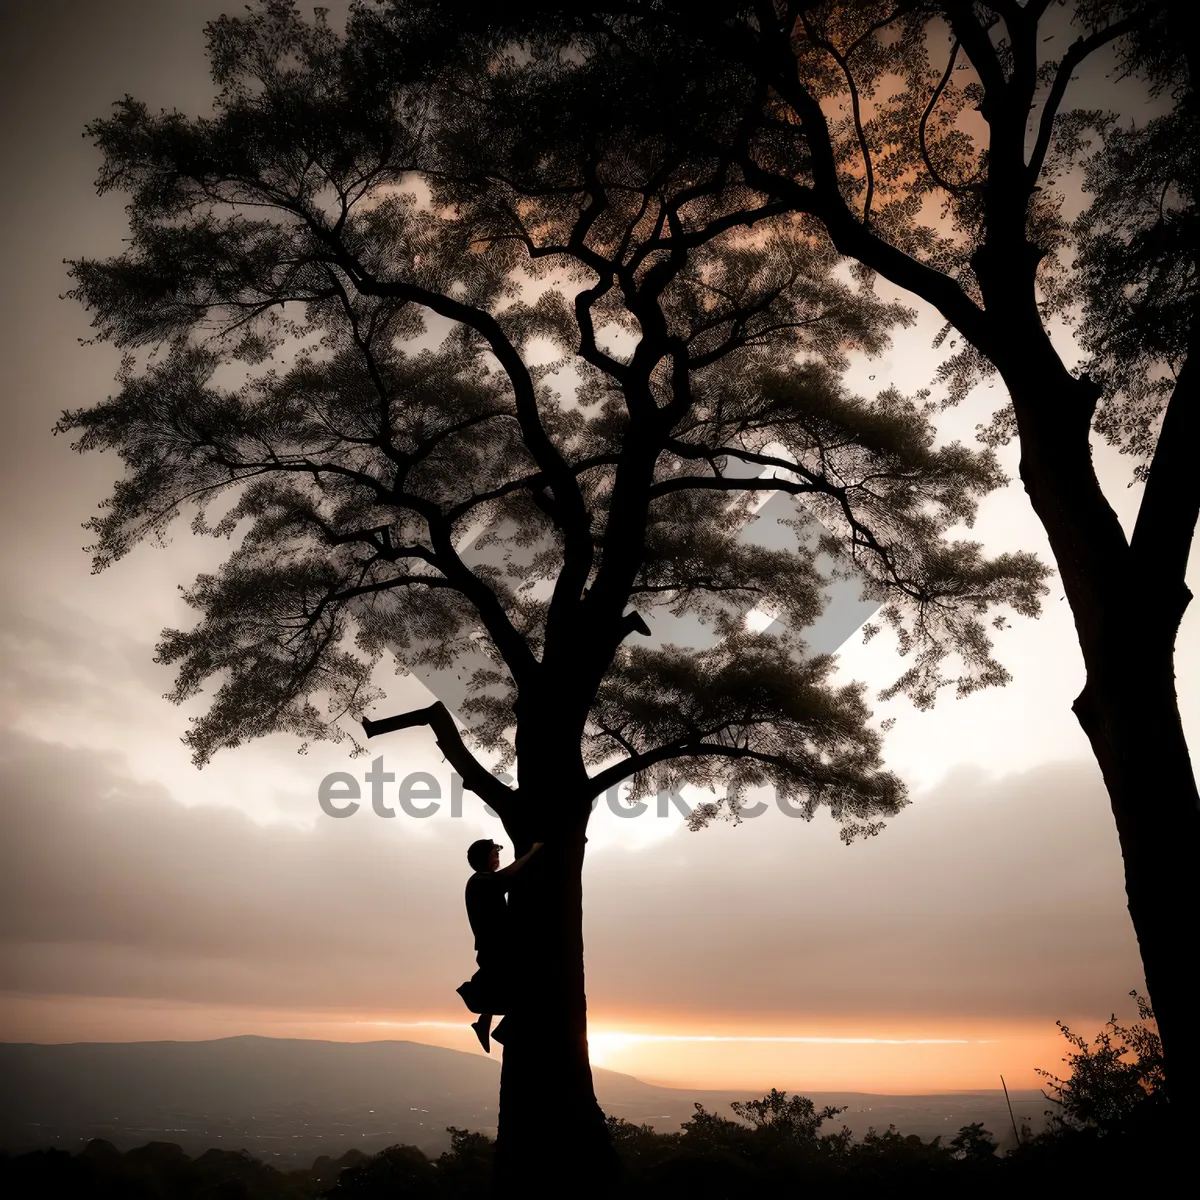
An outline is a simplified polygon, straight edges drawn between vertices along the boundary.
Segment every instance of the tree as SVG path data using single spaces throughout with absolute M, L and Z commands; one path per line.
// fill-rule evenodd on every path
M 140 540 L 160 538 L 186 509 L 195 533 L 240 539 L 217 574 L 200 576 L 187 594 L 199 623 L 164 633 L 157 659 L 177 667 L 176 702 L 218 686 L 185 739 L 200 767 L 217 751 L 274 732 L 340 740 L 346 718 L 363 718 L 368 735 L 426 725 L 466 785 L 498 813 L 518 852 L 545 841 L 512 895 L 529 997 L 506 1037 L 496 1167 L 502 1187 L 526 1189 L 578 1172 L 577 1192 L 601 1185 L 613 1160 L 587 1057 L 580 876 L 592 800 L 631 776 L 639 788 L 724 783 L 735 811 L 747 787 L 770 786 L 810 817 L 823 807 L 842 823 L 844 838 L 873 833 L 906 802 L 901 783 L 884 769 L 861 689 L 829 684 L 830 658 L 805 654 L 799 633 L 753 633 L 740 615 L 753 602 L 800 632 L 821 608 L 814 550 L 768 550 L 740 537 L 763 491 L 802 496 L 877 588 L 916 659 L 899 686 L 966 690 L 1004 681 L 981 617 L 1001 605 L 1035 616 L 1046 572 L 1031 555 L 987 556 L 946 536 L 1002 478 L 991 451 L 936 445 L 925 409 L 890 391 L 870 402 L 847 394 L 837 378 L 849 350 L 877 351 L 907 312 L 833 276 L 837 258 L 776 202 L 753 204 L 747 188 L 703 188 L 661 139 L 592 134 L 583 120 L 546 169 L 517 134 L 552 111 L 518 89 L 494 107 L 468 104 L 455 71 L 392 71 L 376 10 L 356 8 L 344 35 L 276 0 L 208 27 L 216 103 L 212 117 L 152 112 L 131 97 L 88 129 L 104 155 L 99 188 L 129 193 L 130 247 L 115 259 L 73 261 L 74 295 L 92 311 L 97 335 L 127 351 L 115 396 L 60 420 L 79 450 L 115 449 L 127 468 L 93 529 L 95 568 L 108 568 Z M 374 670 L 388 654 L 404 669 L 466 661 L 479 651 L 463 730 L 442 704 L 371 721 Z M 707 620 L 716 640 L 711 650 L 626 644 L 663 611 Z M 460 551 L 464 534 L 483 528 L 503 564 L 470 566 Z M 554 391 L 554 370 L 567 364 L 582 380 L 573 395 Z M 519 787 L 501 784 L 480 754 L 517 767 Z M 461 156 L 471 146 L 496 168 L 484 179 Z
M 760 1132 L 765 1131 L 774 1139 L 791 1143 L 815 1144 L 820 1134 L 820 1128 L 826 1122 L 832 1120 L 845 1111 L 844 1107 L 826 1106 L 819 1110 L 810 1098 L 799 1095 L 790 1096 L 773 1088 L 768 1095 L 759 1100 L 732 1103 L 730 1107 L 735 1114 Z
M 994 1156 L 998 1143 L 992 1140 L 993 1135 L 984 1126 L 982 1122 L 975 1122 L 961 1127 L 958 1133 L 949 1143 L 949 1147 L 956 1159 L 965 1160 L 985 1159 L 989 1160 Z
M 491 1179 L 494 1153 L 494 1142 L 484 1134 L 449 1126 L 446 1131 L 451 1134 L 451 1148 L 440 1155 L 436 1161 L 439 1195 L 466 1198 L 486 1194 Z
M 1135 1116 L 1151 1120 L 1159 1111 L 1165 1095 L 1161 1039 L 1148 1022 L 1154 1022 L 1156 1016 L 1146 1000 L 1135 991 L 1130 993 L 1137 1002 L 1139 1021 L 1130 1026 L 1120 1024 L 1114 1014 L 1094 1040 L 1094 1047 L 1081 1035 L 1073 1033 L 1065 1023 L 1058 1021 L 1059 1028 L 1074 1050 L 1064 1059 L 1071 1071 L 1065 1080 L 1046 1070 L 1038 1070 L 1054 1094 L 1047 1097 L 1055 1105 L 1054 1122 L 1059 1128 L 1096 1130 L 1102 1133 L 1115 1131 Z
M 408 1198 L 432 1198 L 441 1194 L 439 1173 L 434 1164 L 417 1148 L 405 1145 L 394 1145 L 341 1172 L 335 1185 L 324 1194 L 339 1200 L 343 1197 L 359 1197 L 363 1200 L 381 1200 L 399 1195 Z
M 576 94 L 602 79 L 611 120 L 669 142 L 698 163 L 724 152 L 730 165 L 726 180 L 819 223 L 838 252 L 928 303 L 945 318 L 950 354 L 938 375 L 948 404 L 960 403 L 984 375 L 999 375 L 1009 400 L 980 431 L 987 445 L 1019 438 L 1022 482 L 1049 540 L 1074 618 L 1087 681 L 1072 707 L 1103 773 L 1123 851 L 1129 909 L 1163 1040 L 1175 1112 L 1193 1122 L 1200 1102 L 1200 1047 L 1189 1037 L 1190 975 L 1178 933 L 1180 915 L 1195 908 L 1194 864 L 1200 857 L 1200 800 L 1174 693 L 1174 644 L 1190 594 L 1184 577 L 1200 503 L 1200 480 L 1190 460 L 1199 429 L 1197 321 L 1197 9 L 1185 0 L 1083 0 L 1068 11 L 1046 0 L 905 0 L 690 4 L 677 0 L 617 0 L 585 6 L 532 0 L 505 8 L 465 5 L 454 36 L 499 50 L 521 37 L 534 57 L 572 48 Z M 1104 50 L 1175 108 L 1129 132 L 1111 114 L 1066 108 L 1073 74 Z M 1128 537 L 1096 478 L 1089 445 L 1093 432 L 1130 454 L 1145 488 L 1134 529 Z M 399 0 L 391 6 L 397 41 L 435 51 L 453 40 L 425 6 Z M 1077 223 L 1066 221 L 1061 206 L 1064 172 L 1094 150 L 1083 182 L 1096 196 Z M 1080 315 L 1080 344 L 1088 359 L 1075 371 L 1051 339 L 1050 318 Z

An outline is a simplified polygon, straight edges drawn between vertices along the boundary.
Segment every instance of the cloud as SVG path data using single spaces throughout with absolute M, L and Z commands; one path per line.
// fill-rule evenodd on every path
M 380 821 L 321 821 L 313 832 L 257 824 L 232 807 L 182 806 L 161 787 L 132 781 L 111 757 L 9 734 L 3 741 L 3 872 L 0 878 L 0 938 L 4 947 L 0 986 L 17 991 L 87 993 L 246 1003 L 372 1004 L 437 1003 L 473 969 L 461 893 L 466 868 L 456 839 L 404 838 L 413 827 L 388 832 Z
M 1105 1012 L 1142 979 L 1123 901 L 1119 857 L 1100 782 L 1091 766 L 1064 764 L 997 779 L 963 771 L 917 801 L 873 841 L 845 848 L 827 820 L 808 824 L 771 811 L 740 826 L 678 832 L 639 852 L 613 845 L 590 856 L 584 876 L 589 995 L 593 1011 L 737 1013 L 745 1017 L 977 1015 L 1052 1018 L 1075 1012 Z M 179 805 L 163 787 L 131 780 L 118 758 L 11 734 L 0 740 L 0 987 L 12 993 L 126 996 L 219 1004 L 350 1008 L 402 1012 L 456 1012 L 453 988 L 473 970 L 471 941 L 462 907 L 463 847 L 473 832 L 443 811 L 415 830 L 411 817 L 382 822 L 366 808 L 352 820 L 319 820 L 312 830 L 260 825 L 232 808 Z
M 298 738 L 278 733 L 221 753 L 202 771 L 196 771 L 182 739 L 190 719 L 207 709 L 215 688 L 176 707 L 163 696 L 174 684 L 174 671 L 152 661 L 161 623 L 135 635 L 117 624 L 122 614 L 102 610 L 98 619 L 55 598 L 16 595 L 0 591 L 0 723 L 35 740 L 125 756 L 130 777 L 159 781 L 183 804 L 221 804 L 238 809 L 261 821 L 282 820 L 306 825 L 320 815 L 316 800 L 319 781 L 333 770 L 362 771 L 347 744 L 317 743 L 302 757 Z M 437 769 L 441 757 L 426 729 L 389 736 L 386 751 L 390 765 L 403 764 L 403 772 Z M 429 695 L 412 679 L 390 677 L 382 666 L 378 678 L 399 710 L 429 702 Z M 164 602 L 162 624 L 170 609 Z
M 1105 1010 L 1143 980 L 1125 901 L 1120 854 L 1104 790 L 1094 765 L 1067 762 L 993 779 L 973 770 L 957 770 L 867 843 L 841 847 L 819 816 L 811 826 L 772 810 L 742 825 L 681 834 L 644 864 L 613 853 L 592 868 L 588 895 L 603 894 L 604 911 L 590 910 L 588 946 L 594 1001 L 618 1001 L 623 963 L 636 963 L 643 991 L 675 1007 L 746 1012 L 853 1014 L 892 1013 L 1058 1017 L 1068 1012 Z

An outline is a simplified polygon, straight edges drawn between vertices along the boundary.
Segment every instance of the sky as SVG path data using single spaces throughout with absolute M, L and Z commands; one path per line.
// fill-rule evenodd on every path
M 366 802 L 351 818 L 331 819 L 317 804 L 321 779 L 338 770 L 362 777 L 370 764 L 339 746 L 314 745 L 305 756 L 282 735 L 223 753 L 199 772 L 179 739 L 199 707 L 169 704 L 170 670 L 152 662 L 160 630 L 191 620 L 177 588 L 218 564 L 228 545 L 180 535 L 167 549 L 141 547 L 107 573 L 92 575 L 81 526 L 108 492 L 119 464 L 75 455 L 50 429 L 61 410 L 96 403 L 110 392 L 118 355 L 109 347 L 79 345 L 90 333 L 83 309 L 67 299 L 65 257 L 117 253 L 125 229 L 121 197 L 93 194 L 98 159 L 81 129 L 123 94 L 195 112 L 209 102 L 201 25 L 230 6 L 217 0 L 6 5 L 0 41 L 2 103 L 0 217 L 7 285 L 0 297 L 4 437 L 0 438 L 0 706 L 0 1041 L 190 1039 L 246 1033 L 359 1040 L 396 1036 L 479 1052 L 454 988 L 475 969 L 462 898 L 466 845 L 481 835 L 507 839 L 469 793 L 454 814 L 450 771 L 424 728 L 389 736 L 370 752 L 400 779 L 424 771 L 441 791 L 437 813 L 409 816 L 378 817 Z M 593 1061 L 659 1083 L 717 1087 L 930 1091 L 1037 1084 L 1034 1067 L 1058 1068 L 1064 1048 L 1056 1019 L 1091 1033 L 1114 1011 L 1132 1017 L 1131 988 L 1144 989 L 1107 796 L 1069 705 L 1084 681 L 1069 612 L 1055 578 L 1042 616 L 999 635 L 999 655 L 1014 677 L 1009 686 L 918 713 L 902 699 L 873 707 L 897 722 L 886 738 L 886 762 L 908 782 L 913 802 L 877 837 L 845 847 L 828 817 L 807 823 L 771 807 L 756 819 L 690 833 L 678 811 L 621 819 L 601 804 L 592 820 L 585 876 L 585 932 Z M 925 311 L 879 360 L 855 362 L 846 382 L 865 394 L 893 383 L 910 394 L 933 377 L 936 317 Z M 1045 538 L 1017 481 L 984 501 L 972 536 L 993 552 L 1027 548 L 1050 560 Z M 1200 616 L 1193 606 L 1180 630 L 1178 682 L 1186 730 L 1200 735 Z M 899 671 L 884 637 L 843 645 L 838 676 L 880 689 Z M 1127 460 L 1098 445 L 1096 470 L 1128 530 L 1139 496 Z M 967 439 L 999 400 L 986 386 L 947 418 L 942 435 Z M 430 700 L 417 680 L 388 677 L 385 714 Z M 1003 458 L 1015 482 L 1015 446 Z M 1100 74 L 1077 85 L 1098 92 Z

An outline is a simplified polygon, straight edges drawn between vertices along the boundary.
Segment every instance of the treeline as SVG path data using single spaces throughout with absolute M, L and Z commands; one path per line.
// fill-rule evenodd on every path
M 963 1126 L 953 1138 L 925 1140 L 890 1128 L 855 1140 L 846 1128 L 819 1135 L 817 1128 L 841 1110 L 816 1110 L 809 1099 L 774 1091 L 760 1100 L 737 1106 L 750 1121 L 730 1119 L 700 1108 L 678 1133 L 657 1133 L 650 1127 L 610 1117 L 608 1124 L 625 1169 L 619 1196 L 719 1200 L 763 1196 L 776 1187 L 835 1186 L 841 1196 L 880 1196 L 919 1186 L 927 1196 L 1011 1196 L 1013 1186 L 1115 1186 L 1144 1181 L 1161 1152 L 1163 1139 L 1151 1106 L 1107 1127 L 1076 1127 L 1059 1119 L 1039 1135 L 1023 1129 L 1021 1143 L 1000 1156 L 996 1137 L 979 1123 Z M 451 1128 L 452 1148 L 434 1159 L 412 1146 L 394 1146 L 369 1157 L 353 1149 L 337 1160 L 322 1156 L 308 1170 L 283 1172 L 243 1151 L 211 1150 L 192 1160 L 176 1144 L 152 1143 L 122 1154 L 107 1141 L 93 1140 L 79 1153 L 50 1149 L 0 1159 L 0 1194 L 16 1198 L 52 1195 L 94 1200 L 274 1200 L 438 1198 L 482 1199 L 490 1194 L 494 1142 L 485 1135 Z M 587 1164 L 562 1162 L 564 1189 Z
M 774 1092 L 753 1104 L 769 1114 L 761 1124 L 751 1126 L 700 1109 L 678 1133 L 657 1133 L 650 1127 L 610 1117 L 610 1129 L 625 1169 L 619 1196 L 719 1200 L 763 1196 L 776 1187 L 835 1186 L 841 1196 L 880 1196 L 919 1185 L 927 1196 L 1011 1196 L 1013 1186 L 1114 1186 L 1144 1181 L 1163 1142 L 1152 1122 L 1126 1122 L 1124 1130 L 1072 1129 L 1060 1123 L 1037 1136 L 1025 1131 L 1020 1145 L 999 1155 L 995 1136 L 980 1124 L 966 1125 L 952 1138 L 927 1141 L 891 1128 L 854 1140 L 847 1130 L 815 1135 L 812 1118 L 825 1116 L 807 1098 Z M 401 1198 L 480 1200 L 490 1195 L 494 1142 L 481 1134 L 451 1128 L 452 1149 L 434 1158 L 411 1146 L 394 1146 L 369 1157 L 353 1149 L 337 1160 L 323 1157 L 307 1170 L 283 1172 L 243 1151 L 210 1150 L 193 1160 L 174 1144 L 157 1142 L 123 1153 L 99 1138 L 75 1154 L 56 1148 L 0 1158 L 0 1193 L 15 1200 L 52 1195 L 83 1200 L 329 1200 L 397 1200 Z M 563 1162 L 563 1187 L 569 1189 L 573 1173 L 587 1171 L 587 1164 Z

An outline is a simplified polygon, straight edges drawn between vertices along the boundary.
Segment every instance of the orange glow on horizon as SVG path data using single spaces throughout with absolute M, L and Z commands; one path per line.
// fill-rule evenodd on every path
M 813 1016 L 748 1017 L 681 1015 L 674 1019 L 594 1012 L 588 1033 L 593 1065 L 667 1087 L 764 1093 L 773 1086 L 790 1091 L 858 1091 L 879 1094 L 921 1094 L 998 1088 L 1001 1073 L 1011 1088 L 1035 1088 L 1043 1085 L 1035 1068 L 1059 1069 L 1066 1045 L 1052 1022 L 1002 1018 L 903 1018 L 891 1014 L 850 1019 Z M 275 1010 L 109 997 L 0 996 L 0 1040 L 34 1042 L 204 1040 L 245 1035 L 354 1042 L 401 1039 L 481 1054 L 464 1013 L 421 1014 Z M 1081 1030 L 1099 1029 L 1103 1019 L 1083 1014 L 1068 1022 Z

